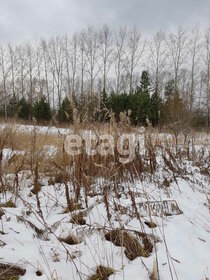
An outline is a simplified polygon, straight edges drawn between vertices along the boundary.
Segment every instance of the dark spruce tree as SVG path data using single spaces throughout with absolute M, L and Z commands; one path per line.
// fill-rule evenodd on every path
M 17 110 L 18 118 L 24 119 L 27 120 L 30 118 L 30 113 L 32 108 L 30 107 L 32 107 L 30 103 L 26 101 L 26 100 L 24 97 L 20 99 L 17 105 Z
M 120 94 L 116 95 L 113 91 L 108 99 L 107 104 L 108 109 L 114 113 L 115 115 L 116 121 L 119 121 L 120 119 L 120 112 L 127 112 L 130 108 L 130 96 L 125 93 Z
M 148 93 L 149 95 L 150 89 L 150 83 L 149 72 L 145 70 L 143 71 L 142 72 L 140 83 L 140 91 L 146 93 Z
M 149 119 L 152 124 L 152 126 L 157 126 L 159 124 L 161 109 L 162 100 L 159 96 L 159 94 L 155 91 L 152 95 L 150 101 L 150 110 Z
M 65 97 L 58 112 L 58 118 L 59 122 L 69 122 L 69 123 L 73 121 L 73 108 L 72 104 L 69 99 L 68 97 Z
M 150 105 L 150 98 L 149 94 L 145 92 L 139 91 L 139 88 L 138 88 L 135 93 L 135 94 L 130 97 L 130 102 L 131 116 L 131 120 L 133 124 L 138 125 L 136 124 L 146 125 L 146 120 L 149 115 Z
M 150 84 L 149 75 L 148 71 L 143 71 L 141 77 L 140 86 L 136 88 L 135 94 L 130 96 L 131 119 L 132 123 L 138 125 L 136 124 L 147 125 L 146 120 L 148 116 L 149 119 L 150 111 Z
M 47 102 L 45 97 L 42 97 L 41 99 L 34 104 L 33 113 L 34 111 L 34 116 L 37 120 L 38 122 L 42 121 L 46 121 L 50 120 L 52 115 L 51 116 L 51 112 L 49 104 Z
M 16 116 L 17 106 L 18 102 L 15 96 L 13 96 L 9 101 L 7 109 L 7 116 L 11 118 L 15 117 Z

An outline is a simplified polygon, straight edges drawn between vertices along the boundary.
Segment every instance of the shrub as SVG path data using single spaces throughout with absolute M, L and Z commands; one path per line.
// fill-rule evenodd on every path
M 184 103 L 180 97 L 179 92 L 176 92 L 173 96 L 169 95 L 162 107 L 162 122 L 165 123 L 173 123 L 182 120 L 182 121 L 185 120 L 188 114 Z

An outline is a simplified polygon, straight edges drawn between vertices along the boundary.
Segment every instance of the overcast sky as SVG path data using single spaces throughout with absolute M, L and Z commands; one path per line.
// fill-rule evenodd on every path
M 176 26 L 181 25 L 186 28 L 190 28 L 198 23 L 202 29 L 210 25 L 210 0 L 0 0 L 0 43 L 14 42 L 18 42 L 61 34 L 72 34 L 77 31 L 80 31 L 90 25 L 98 28 L 105 23 L 109 24 L 113 28 L 126 25 L 129 27 L 136 26 L 145 34 L 150 34 L 160 29 L 170 31 Z

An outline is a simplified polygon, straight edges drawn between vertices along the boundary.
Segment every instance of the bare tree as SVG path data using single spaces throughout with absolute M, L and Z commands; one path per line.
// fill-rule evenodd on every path
M 161 85 L 160 87 L 162 75 L 165 68 L 166 60 L 167 56 L 165 46 L 165 36 L 164 32 L 160 31 L 158 31 L 152 38 L 152 39 L 149 43 L 149 59 L 151 66 L 151 72 L 153 72 L 154 80 L 154 89 L 157 94 L 159 94 L 161 89 Z
M 27 60 L 27 64 L 26 65 L 27 71 L 26 75 L 28 83 L 29 83 L 29 87 L 27 91 L 30 104 L 34 105 L 34 100 L 36 92 L 35 89 L 36 85 L 37 71 L 37 65 L 36 60 L 37 58 L 35 50 L 29 42 L 27 44 L 26 42 L 25 48 Z M 30 116 L 32 119 L 32 113 L 31 111 Z
M 68 37 L 67 36 L 66 34 L 64 41 L 65 45 L 64 48 L 65 48 L 64 52 L 65 50 L 65 64 L 66 74 L 67 78 L 66 76 L 67 88 L 67 96 L 71 97 L 70 96 L 71 91 L 71 87 L 70 70 L 70 41 Z
M 204 54 L 205 70 L 205 80 L 206 88 L 204 100 L 205 103 L 204 103 L 206 114 L 206 124 L 209 129 L 210 115 L 210 28 L 206 31 L 204 41 L 205 52 Z
M 4 105 L 5 114 L 5 118 L 9 117 L 8 116 L 8 104 L 9 96 L 7 90 L 7 81 L 9 74 L 11 70 L 11 65 L 9 61 L 9 56 L 8 58 L 7 50 L 5 47 L 1 46 L 0 49 L 0 59 L 2 82 L 2 93 L 3 93 L 1 102 L 2 101 Z
M 192 113 L 192 111 L 194 103 L 196 90 L 196 86 L 195 82 L 196 78 L 196 71 L 198 74 L 198 62 L 201 45 L 200 42 L 200 31 L 197 25 L 192 31 L 189 43 L 189 47 L 190 65 L 190 89 L 189 104 L 190 116 Z
M 120 87 L 122 72 L 125 68 L 125 48 L 126 32 L 126 28 L 120 28 L 118 33 L 116 35 L 116 41 L 115 58 L 115 62 L 116 80 L 116 94 L 119 94 L 121 89 Z
M 85 34 L 85 52 L 87 60 L 87 71 L 89 78 L 89 96 L 92 97 L 94 92 L 94 82 L 99 70 L 97 67 L 97 62 L 99 55 L 98 37 L 98 33 L 91 27 L 90 26 Z
M 41 47 L 43 56 L 41 57 L 43 57 L 44 73 L 45 84 L 46 88 L 47 100 L 50 105 L 50 98 L 49 83 L 48 79 L 49 75 L 49 60 L 48 56 L 47 43 L 45 39 L 42 39 L 41 42 Z
M 103 84 L 103 88 L 105 91 L 106 93 L 107 89 L 107 76 L 111 66 L 113 62 L 113 58 L 112 54 L 113 52 L 112 37 L 112 33 L 108 25 L 104 25 L 99 35 L 99 44 L 100 54 L 102 58 L 102 62 L 103 66 L 102 65 Z
M 129 31 L 128 41 L 127 52 L 127 60 L 126 58 L 128 68 L 129 78 L 129 93 L 132 94 L 134 89 L 133 81 L 134 73 L 135 70 L 138 65 L 144 51 L 146 43 L 146 41 L 141 42 L 141 36 L 137 29 L 135 28 L 133 28 L 133 29 Z
M 180 26 L 175 33 L 171 33 L 167 41 L 168 50 L 169 58 L 172 63 L 172 66 L 174 70 L 173 72 L 174 82 L 174 90 L 176 94 L 179 90 L 179 88 L 180 72 L 181 68 L 186 60 L 188 51 L 187 45 L 188 47 L 188 42 L 187 38 L 186 33 Z
M 18 63 L 17 67 L 17 71 L 18 75 L 17 74 L 18 79 L 16 83 L 18 83 L 17 88 L 18 86 L 19 91 L 19 95 L 22 97 L 24 97 L 26 89 L 25 82 L 25 81 L 27 74 L 27 62 L 26 51 L 24 46 L 21 45 L 16 48 L 17 56 L 17 63 Z
M 81 87 L 80 91 L 82 98 L 84 95 L 84 78 L 86 66 L 85 48 L 85 33 L 83 32 L 82 31 L 79 35 L 78 40 L 79 38 L 79 46 L 80 60 L 79 65 L 80 63 L 80 69 L 81 73 L 80 75 Z
M 63 78 L 64 58 L 65 60 L 64 53 L 64 45 L 63 38 L 61 37 L 57 37 L 55 38 L 56 39 L 52 38 L 49 43 L 48 60 L 49 58 L 51 72 L 53 76 L 53 80 L 56 88 L 57 88 L 57 93 L 59 109 L 61 106 L 62 94 Z
M 40 44 L 36 44 L 35 48 L 36 62 L 37 79 L 37 90 L 40 98 L 44 96 L 44 92 L 45 86 L 43 76 L 43 60 L 44 62 L 41 46 Z
M 15 100 L 16 95 L 15 86 L 15 77 L 17 69 L 17 58 L 14 48 L 10 45 L 12 44 L 8 44 L 8 50 L 10 59 L 11 71 L 11 79 L 12 91 L 12 95 Z
M 71 43 L 71 48 L 70 61 L 71 67 L 72 79 L 72 98 L 75 99 L 75 88 L 77 76 L 77 68 L 79 57 L 78 44 L 79 38 L 78 40 L 78 35 L 75 33 L 72 38 Z

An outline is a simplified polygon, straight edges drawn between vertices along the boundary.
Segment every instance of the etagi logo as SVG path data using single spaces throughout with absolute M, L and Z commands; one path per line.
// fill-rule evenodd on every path
M 90 131 L 81 136 L 76 134 L 72 134 L 68 135 L 65 139 L 64 146 L 65 150 L 68 155 L 75 156 L 80 154 L 85 151 L 88 156 L 93 156 L 98 153 L 102 156 L 114 155 L 116 150 L 120 154 L 119 161 L 124 164 L 133 161 L 135 156 L 135 152 L 137 145 L 140 143 L 138 142 L 143 140 L 142 137 L 138 137 L 134 134 L 123 134 L 117 138 L 117 141 L 115 141 L 114 137 L 108 134 L 104 134 L 97 136 L 92 132 Z

